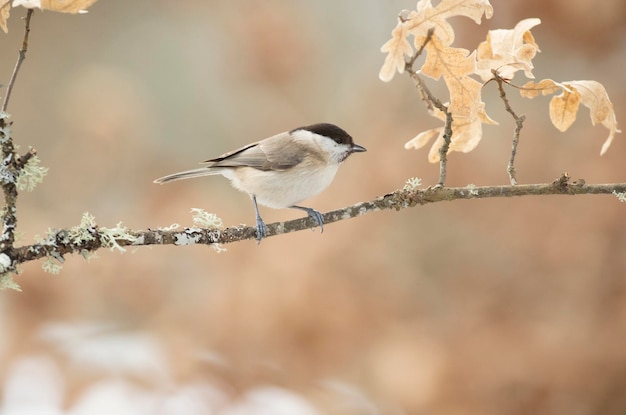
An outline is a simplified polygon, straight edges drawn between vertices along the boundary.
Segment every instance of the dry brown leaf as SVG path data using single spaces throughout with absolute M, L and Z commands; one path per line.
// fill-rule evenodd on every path
M 380 49 L 388 54 L 379 76 L 384 81 L 390 81 L 397 72 L 404 72 L 405 58 L 413 53 L 413 48 L 407 40 L 408 36 L 414 36 L 414 47 L 419 48 L 424 44 L 428 30 L 434 27 L 435 31 L 425 48 L 427 55 L 419 73 L 437 80 L 443 77 L 450 94 L 450 102 L 446 105 L 453 118 L 450 151 L 468 152 L 474 149 L 482 137 L 482 124 L 496 124 L 485 113 L 485 103 L 480 99 L 483 84 L 471 77 L 477 75 L 484 81 L 492 79 L 494 69 L 504 79 L 512 79 L 518 71 L 523 70 L 526 77 L 534 78 L 532 61 L 538 52 L 539 48 L 530 30 L 542 22 L 536 18 L 523 19 L 511 30 L 490 30 L 485 39 L 474 52 L 450 46 L 454 38 L 454 31 L 447 21 L 449 17 L 461 15 L 471 18 L 479 24 L 483 15 L 490 19 L 493 10 L 487 0 L 443 0 L 433 7 L 430 0 L 419 0 L 415 11 L 405 12 L 392 33 L 392 38 Z M 522 97 L 533 98 L 539 95 L 550 95 L 562 92 L 552 98 L 549 107 L 551 121 L 561 131 L 567 130 L 575 120 L 581 103 L 590 109 L 593 125 L 600 123 L 610 130 L 609 135 L 602 147 L 601 154 L 605 153 L 618 130 L 614 109 L 603 86 L 596 81 L 574 81 L 562 83 L 547 79 L 537 82 L 527 82 L 520 90 Z M 433 162 L 439 161 L 439 149 L 443 141 L 443 126 L 422 132 L 405 144 L 405 148 L 419 149 L 434 139 L 428 159 Z M 436 109 L 430 114 L 445 122 L 445 115 Z
M 434 138 L 438 136 L 442 132 L 443 128 L 439 127 L 437 128 L 431 129 L 424 131 L 420 133 L 415 137 L 407 142 L 404 146 L 405 149 L 414 149 L 416 150 L 421 148 Z
M 518 22 L 515 28 L 506 30 L 504 29 L 492 30 L 488 32 L 486 40 L 481 43 L 477 49 L 477 68 L 476 72 L 484 82 L 494 77 L 491 70 L 495 69 L 504 79 L 512 79 L 517 71 L 523 70 L 527 78 L 534 78 L 532 72 L 533 66 L 532 61 L 539 49 L 530 31 L 531 28 L 541 23 L 540 19 L 534 18 L 530 18 Z
M 576 114 L 578 110 L 580 102 L 580 95 L 574 90 L 570 90 L 563 88 L 561 94 L 553 97 L 550 102 L 549 111 L 550 118 L 553 124 L 559 131 L 564 132 L 571 126 L 576 119 Z
M 464 16 L 472 19 L 475 23 L 480 24 L 483 14 L 490 19 L 493 13 L 493 9 L 488 0 L 443 0 L 433 7 L 430 0 L 419 0 L 416 7 L 416 12 L 409 15 L 406 21 L 410 34 L 414 36 L 416 47 L 420 47 L 423 39 L 430 28 L 435 28 L 436 35 L 440 38 L 441 42 L 446 45 L 451 45 L 454 40 L 454 31 L 451 25 L 447 21 L 448 18 L 456 16 Z
M 607 151 L 613 141 L 615 134 L 621 132 L 617 127 L 616 117 L 613 106 L 603 85 L 597 81 L 589 80 L 571 81 L 559 83 L 549 79 L 545 79 L 537 83 L 531 82 L 526 83 L 520 91 L 522 97 L 533 98 L 540 94 L 545 95 L 553 94 L 561 89 L 561 94 L 552 98 L 549 109 L 550 118 L 555 127 L 561 131 L 565 131 L 572 125 L 576 118 L 577 112 L 581 103 L 590 110 L 591 121 L 593 125 L 600 123 L 609 130 L 609 135 L 601 149 L 601 156 Z
M 475 71 L 475 55 L 470 53 L 467 49 L 459 48 L 455 48 L 445 45 L 437 35 L 433 35 L 431 41 L 426 45 L 427 57 L 420 71 L 424 75 L 436 80 L 442 76 L 447 77 L 458 77 L 470 74 Z
M 98 0 L 13 0 L 13 8 L 20 5 L 27 8 L 37 8 L 59 12 L 76 14 L 86 12 L 86 10 Z
M 403 73 L 405 65 L 405 56 L 409 56 L 413 53 L 413 49 L 407 39 L 407 29 L 405 24 L 400 20 L 392 32 L 392 38 L 381 47 L 381 52 L 386 53 L 385 61 L 379 73 L 379 77 L 382 81 L 387 82 L 391 80 L 397 71 L 399 73 Z
M 432 40 L 426 45 L 427 57 L 425 62 L 420 72 L 424 75 L 432 78 L 436 80 L 443 76 L 450 93 L 450 102 L 449 111 L 454 115 L 469 115 L 472 113 L 477 113 L 475 106 L 480 102 L 480 93 L 482 84 L 468 76 L 474 73 L 475 67 L 475 54 L 461 48 L 453 48 L 442 44 L 437 36 L 433 36 Z
M 6 34 L 8 31 L 7 21 L 9 17 L 11 5 L 10 4 L 10 0 L 0 0 L 0 27 Z
M 476 106 L 477 113 L 466 116 L 459 114 L 454 115 L 452 126 L 453 134 L 450 145 L 449 151 L 468 152 L 473 150 L 478 144 L 482 137 L 482 124 L 498 124 L 489 117 L 484 110 L 484 103 L 481 103 Z M 428 160 L 432 163 L 439 162 L 439 150 L 443 142 L 444 127 L 439 127 L 422 132 L 405 144 L 405 149 L 420 149 L 433 139 L 435 139 L 429 151 Z M 445 122 L 445 114 L 438 110 L 434 110 L 431 115 Z
M 474 149 L 482 137 L 482 123 L 496 123 L 487 116 L 484 110 L 485 106 L 480 97 L 482 84 L 469 76 L 475 73 L 475 53 L 464 49 L 447 46 L 439 39 L 437 35 L 433 35 L 432 39 L 426 46 L 427 58 L 420 71 L 423 75 L 436 79 L 443 77 L 450 94 L 450 102 L 446 105 L 453 118 L 452 128 L 453 132 L 450 145 L 450 151 L 468 152 Z M 443 141 L 443 127 L 422 132 L 405 144 L 405 148 L 420 148 L 432 139 L 436 137 L 429 153 L 429 161 L 436 163 L 439 159 L 439 149 Z M 445 122 L 446 117 L 441 111 L 435 110 L 430 114 Z
M 13 0 L 12 5 L 12 7 L 16 7 L 21 6 L 25 8 L 41 8 L 41 0 Z
M 544 95 L 550 95 L 556 93 L 562 86 L 562 85 L 550 79 L 545 79 L 537 83 L 533 81 L 530 81 L 523 85 L 520 90 L 521 97 L 531 98 L 531 99 L 536 97 L 540 94 Z
M 439 38 L 439 42 L 447 47 L 454 41 L 454 31 L 446 19 L 455 16 L 466 16 L 480 24 L 483 14 L 488 18 L 492 16 L 493 10 L 488 0 L 443 0 L 433 8 L 430 0 L 419 0 L 415 11 L 405 11 L 401 20 L 392 32 L 392 38 L 380 49 L 384 53 L 388 53 L 378 78 L 386 82 L 390 81 L 396 72 L 402 73 L 404 69 L 404 57 L 412 55 L 413 49 L 408 41 L 408 36 L 413 36 L 415 48 L 420 48 L 423 44 L 429 29 L 435 28 L 435 35 Z
M 609 135 L 603 144 L 600 155 L 603 155 L 609 148 L 614 138 L 615 134 L 621 132 L 617 127 L 616 115 L 613 106 L 603 85 L 597 81 L 589 80 L 582 80 L 578 81 L 570 81 L 563 84 L 576 90 L 580 96 L 580 101 L 585 107 L 589 108 L 591 119 L 593 125 L 600 123 L 609 130 Z
M 468 76 L 444 76 L 444 80 L 450 93 L 450 104 L 448 109 L 454 116 L 461 115 L 467 116 L 476 115 L 482 102 L 480 94 L 482 87 L 481 83 Z
M 455 118 L 452 124 L 453 134 L 450 145 L 449 151 L 457 151 L 466 153 L 473 150 L 478 144 L 482 136 L 482 122 L 476 117 L 472 118 Z M 439 151 L 443 143 L 444 127 L 439 127 L 421 133 L 416 137 L 405 144 L 406 149 L 412 148 L 417 149 L 423 147 L 431 139 L 436 136 L 436 138 L 429 151 L 428 158 L 429 162 L 436 163 L 440 161 Z

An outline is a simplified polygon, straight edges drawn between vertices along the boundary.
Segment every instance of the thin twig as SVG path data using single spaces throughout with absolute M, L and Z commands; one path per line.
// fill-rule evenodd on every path
M 38 154 L 37 153 L 36 149 L 32 148 L 31 148 L 22 156 L 17 158 L 15 165 L 18 170 L 22 170 L 28 163 L 32 157 L 33 157 Z
M 444 112 L 446 116 L 446 120 L 444 128 L 443 142 L 439 150 L 440 164 L 440 170 L 439 181 L 437 186 L 444 186 L 447 174 L 447 156 L 449 149 L 453 132 L 452 128 L 453 118 L 451 112 L 448 111 L 447 106 Z
M 7 90 L 1 110 L 2 112 L 6 112 L 11 94 L 14 85 L 20 68 L 22 63 L 25 59 L 26 54 L 28 46 L 28 41 L 30 29 L 30 22 L 34 9 L 28 9 L 27 14 L 25 18 L 25 31 L 23 40 L 22 47 L 19 51 L 18 58 L 11 77 L 7 87 Z
M 405 62 L 405 70 L 413 80 L 420 93 L 422 99 L 425 103 L 429 111 L 433 111 L 436 108 L 446 115 L 443 138 L 443 142 L 439 150 L 440 164 L 440 171 L 438 183 L 436 187 L 443 187 L 445 183 L 447 172 L 447 155 L 450 145 L 453 132 L 452 127 L 453 118 L 446 105 L 433 95 L 424 82 L 414 69 L 413 66 L 418 56 L 420 56 L 427 44 L 432 38 L 434 32 L 434 28 L 430 28 L 421 46 L 411 58 Z
M 420 47 L 416 52 L 409 60 L 405 62 L 405 67 L 412 69 L 414 64 L 416 60 L 422 53 L 426 46 L 431 40 L 434 33 L 434 27 L 431 27 L 427 32 L 423 42 L 422 43 Z
M 444 186 L 447 173 L 447 156 L 453 132 L 452 127 L 453 119 L 452 115 L 447 106 L 443 104 L 440 100 L 433 95 L 419 75 L 411 69 L 406 71 L 410 74 L 409 75 L 414 81 L 416 86 L 419 90 L 429 110 L 433 110 L 433 106 L 444 113 L 446 117 L 444 128 L 443 141 L 442 145 L 439 150 L 440 162 L 440 170 L 438 187 Z
M 512 144 L 511 155 L 507 167 L 507 173 L 508 173 L 511 185 L 517 185 L 516 170 L 514 164 L 521 131 L 525 117 L 524 115 L 518 116 L 512 108 L 506 95 L 503 84 L 508 82 L 500 76 L 496 69 L 493 69 L 492 72 L 494 76 L 494 79 L 498 85 L 500 96 L 504 104 L 506 111 L 509 112 L 514 119 L 516 124 Z

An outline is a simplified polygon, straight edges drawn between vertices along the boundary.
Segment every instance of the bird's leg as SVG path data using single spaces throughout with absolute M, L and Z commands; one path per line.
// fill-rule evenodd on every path
M 311 208 L 293 205 L 289 207 L 306 211 L 309 217 L 311 217 L 320 227 L 322 233 L 323 231 L 323 227 L 324 221 L 323 216 L 320 212 L 315 210 Z
M 256 223 L 257 239 L 258 243 L 266 236 L 267 232 L 267 228 L 263 220 L 260 215 L 257 203 L 256 196 L 252 195 L 252 200 L 254 205 L 256 216 Z

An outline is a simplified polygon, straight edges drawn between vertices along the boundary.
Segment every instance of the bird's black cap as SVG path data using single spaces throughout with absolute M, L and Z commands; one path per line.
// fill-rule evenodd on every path
M 333 124 L 327 123 L 320 123 L 307 126 L 300 127 L 293 130 L 291 132 L 299 130 L 306 130 L 319 135 L 327 137 L 333 140 L 339 144 L 346 144 L 352 146 L 354 145 L 353 139 L 346 131 L 339 127 Z

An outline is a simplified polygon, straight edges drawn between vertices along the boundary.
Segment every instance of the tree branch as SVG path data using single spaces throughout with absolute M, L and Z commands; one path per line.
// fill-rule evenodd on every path
M 413 80 L 420 93 L 422 99 L 426 104 L 429 112 L 436 108 L 446 115 L 443 138 L 443 143 L 439 150 L 440 162 L 440 171 L 439 180 L 437 186 L 440 187 L 444 186 L 447 174 L 447 156 L 453 132 L 452 127 L 453 119 L 452 115 L 447 106 L 443 104 L 440 100 L 433 95 L 424 82 L 414 69 L 413 66 L 416 60 L 421 54 L 426 46 L 430 41 L 434 33 L 434 28 L 430 28 L 421 46 L 411 58 L 405 62 L 405 70 Z
M 22 159 L 16 152 L 10 132 L 11 123 L 7 121 L 8 117 L 6 111 L 11 93 L 16 81 L 21 65 L 24 60 L 28 45 L 28 38 L 30 30 L 30 20 L 34 10 L 29 8 L 25 20 L 25 31 L 21 49 L 20 49 L 15 67 L 8 85 L 6 95 L 0 111 L 0 145 L 2 152 L 2 159 L 0 163 L 0 182 L 4 194 L 5 206 L 1 214 L 3 226 L 3 231 L 0 237 L 0 251 L 4 252 L 8 250 L 12 250 L 15 238 L 15 229 L 17 225 L 17 200 L 18 196 L 17 181 L 22 170 L 30 158 L 35 155 L 35 150 L 30 150 Z
M 28 41 L 30 30 L 30 21 L 35 9 L 29 8 L 26 15 L 25 20 L 25 31 L 21 49 L 20 49 L 18 54 L 18 58 L 11 77 L 7 87 L 7 92 L 4 99 L 1 109 L 2 112 L 6 112 L 11 94 L 13 88 L 21 65 L 25 59 L 28 46 Z
M 516 170 L 514 164 L 521 131 L 525 119 L 525 115 L 518 116 L 512 108 L 505 92 L 503 84 L 508 82 L 500 76 L 497 70 L 493 69 L 492 73 L 494 76 L 493 80 L 497 83 L 501 98 L 504 104 L 506 111 L 510 113 L 516 123 L 516 127 L 514 131 L 514 135 L 512 143 L 511 155 L 507 167 L 507 171 L 511 185 L 517 185 Z
M 75 253 L 85 255 L 103 248 L 116 248 L 120 250 L 127 246 L 168 245 L 189 245 L 198 244 L 211 245 L 232 243 L 256 238 L 256 228 L 244 226 L 232 227 L 222 229 L 192 228 L 183 228 L 179 230 L 125 230 L 112 240 L 109 234 L 96 225 L 82 229 L 83 238 L 75 238 L 76 229 L 58 230 L 43 242 L 16 248 L 6 253 L 9 257 L 13 269 L 19 264 L 47 257 L 51 257 L 62 261 L 64 255 Z M 571 183 L 568 174 L 564 174 L 552 183 L 508 186 L 462 187 L 451 188 L 441 187 L 430 188 L 423 190 L 398 190 L 372 200 L 329 212 L 323 214 L 325 224 L 341 221 L 378 211 L 390 209 L 397 210 L 434 203 L 453 200 L 540 195 L 572 195 L 626 193 L 626 183 L 587 185 L 582 179 Z M 269 237 L 309 229 L 315 225 L 310 217 L 267 225 Z

